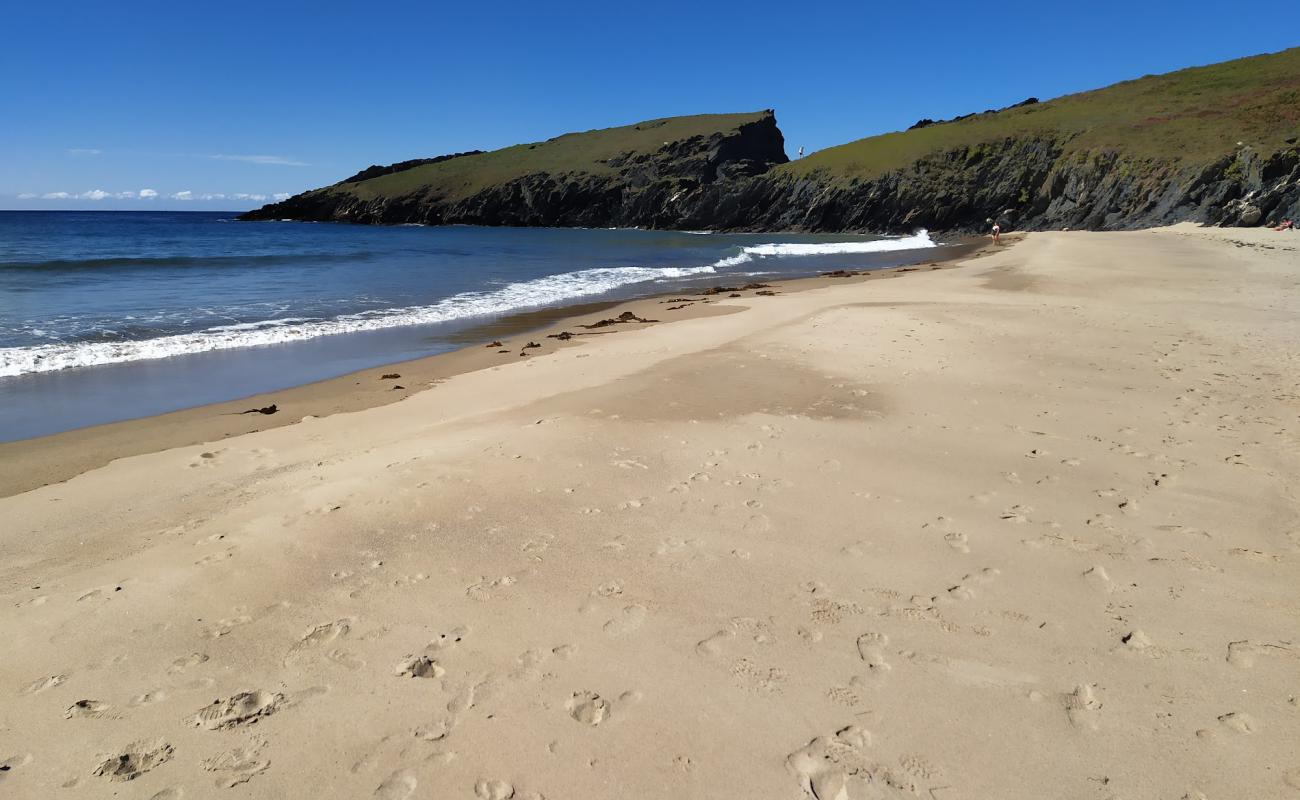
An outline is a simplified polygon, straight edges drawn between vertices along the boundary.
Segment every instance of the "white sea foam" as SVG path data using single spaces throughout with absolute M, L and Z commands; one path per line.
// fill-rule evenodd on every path
M 936 246 L 924 229 L 909 237 L 825 243 L 775 243 L 744 246 L 740 252 L 701 267 L 626 267 L 587 269 L 510 284 L 494 290 L 458 294 L 430 305 L 374 310 L 324 319 L 297 317 L 222 325 L 195 332 L 129 341 L 56 343 L 0 349 L 0 378 L 79 367 L 164 358 L 179 355 L 302 341 L 332 335 L 436 323 L 494 315 L 527 308 L 545 306 L 601 294 L 632 284 L 714 273 L 758 259 L 879 252 L 928 248 Z
M 923 228 L 911 236 L 887 239 L 816 243 L 773 243 L 745 246 L 740 253 L 715 262 L 714 267 L 728 268 L 752 261 L 756 257 L 816 256 L 842 254 L 857 254 L 931 248 L 936 246 Z
M 57 343 L 0 349 L 0 378 L 77 367 L 118 363 L 237 348 L 302 341 L 323 336 L 443 322 L 492 315 L 525 308 L 543 306 L 604 293 L 626 285 L 716 272 L 711 265 L 691 268 L 622 267 L 589 269 L 510 284 L 495 290 L 459 294 L 430 305 L 368 311 L 326 319 L 289 318 L 224 325 L 190 333 L 130 341 Z

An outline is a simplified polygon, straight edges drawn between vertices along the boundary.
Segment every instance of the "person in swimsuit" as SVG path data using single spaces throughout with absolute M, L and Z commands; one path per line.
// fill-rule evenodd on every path
M 995 222 L 992 227 L 992 230 L 991 234 L 993 242 L 996 245 L 1000 244 L 1000 224 Z

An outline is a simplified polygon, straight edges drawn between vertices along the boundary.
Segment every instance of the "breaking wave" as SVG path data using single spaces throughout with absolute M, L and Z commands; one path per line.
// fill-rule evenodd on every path
M 626 285 L 714 273 L 714 265 L 689 268 L 616 267 L 581 270 L 514 283 L 492 290 L 461 293 L 429 305 L 364 311 L 330 318 L 285 318 L 210 327 L 204 330 L 145 339 L 120 341 L 64 342 L 0 349 L 0 377 L 167 357 L 213 351 L 302 341 L 324 336 L 445 322 L 561 303 L 579 298 L 602 294 Z

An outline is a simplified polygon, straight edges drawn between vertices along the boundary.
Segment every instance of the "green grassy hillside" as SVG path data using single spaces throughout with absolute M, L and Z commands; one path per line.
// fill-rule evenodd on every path
M 870 137 L 823 150 L 778 168 L 773 173 L 800 176 L 817 172 L 829 177 L 870 179 L 907 166 L 932 153 L 1014 138 L 1049 137 L 1067 142 L 1065 153 L 1108 150 L 1125 154 L 1128 158 L 1166 161 L 1172 163 L 1201 163 L 1220 158 L 1241 140 L 1266 157 L 1282 147 L 1286 138 L 1300 134 L 1300 48 L 1133 80 L 1036 104 L 985 114 L 907 131 Z
M 361 200 L 408 195 L 425 189 L 439 200 L 454 201 L 521 177 L 540 173 L 610 175 L 616 170 L 606 162 L 623 154 L 651 153 L 673 142 L 735 130 L 743 125 L 761 121 L 769 112 L 686 116 L 646 121 L 633 125 L 566 134 L 542 142 L 523 144 L 419 167 L 353 184 L 339 184 L 334 189 L 349 192 Z

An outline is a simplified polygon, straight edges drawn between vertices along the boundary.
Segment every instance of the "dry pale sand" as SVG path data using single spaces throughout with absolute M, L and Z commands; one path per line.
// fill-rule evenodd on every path
M 68 481 L 0 500 L 0 631 L 0 796 L 7 798 L 860 798 L 1207 798 L 1300 796 L 1300 256 L 1295 235 L 1188 228 L 1128 234 L 1035 234 L 1014 248 L 960 268 L 732 303 L 748 311 L 663 325 L 457 376 L 391 405 L 121 460 Z

